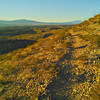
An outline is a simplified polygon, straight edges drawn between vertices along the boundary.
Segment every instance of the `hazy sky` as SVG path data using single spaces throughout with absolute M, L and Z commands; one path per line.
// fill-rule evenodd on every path
M 75 20 L 81 20 L 88 19 L 90 17 L 95 15 L 96 14 L 100 13 L 100 0 L 0 0 L 0 20 L 5 20 L 22 19 L 30 19 L 40 21 L 56 22 L 60 21 L 58 22 L 63 22 Z

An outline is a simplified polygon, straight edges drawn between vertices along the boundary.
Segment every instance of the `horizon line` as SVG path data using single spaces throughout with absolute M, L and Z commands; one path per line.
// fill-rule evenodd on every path
M 11 21 L 24 20 L 33 21 L 40 22 L 53 23 L 63 23 L 68 22 L 79 21 L 83 21 L 87 19 L 80 20 L 82 19 L 77 20 L 79 19 L 74 20 L 64 21 L 43 21 L 35 20 L 27 18 L 17 18 L 15 19 L 0 19 L 0 21 Z

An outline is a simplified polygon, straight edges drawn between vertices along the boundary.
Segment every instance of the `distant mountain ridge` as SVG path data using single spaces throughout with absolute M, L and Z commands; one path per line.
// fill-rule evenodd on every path
M 65 25 L 78 24 L 82 22 L 81 20 L 77 20 L 70 22 L 42 22 L 30 20 L 22 19 L 18 20 L 12 20 L 8 21 L 4 20 L 0 20 L 0 26 L 25 26 L 29 25 L 27 26 L 36 25 Z

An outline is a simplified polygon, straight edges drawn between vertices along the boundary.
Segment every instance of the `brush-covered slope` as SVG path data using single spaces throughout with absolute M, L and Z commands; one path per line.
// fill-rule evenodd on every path
M 100 15 L 98 15 L 93 18 L 92 18 L 87 21 L 68 29 L 64 28 L 56 30 L 53 30 L 49 31 L 50 35 L 46 35 L 48 32 L 44 34 L 44 38 L 40 38 L 36 43 L 23 49 L 20 49 L 7 54 L 1 55 L 0 58 L 0 99 L 3 100 L 100 100 L 100 46 Z M 19 38 L 21 37 L 16 37 Z

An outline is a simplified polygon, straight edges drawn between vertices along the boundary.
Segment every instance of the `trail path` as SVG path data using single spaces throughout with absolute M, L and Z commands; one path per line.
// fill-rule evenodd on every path
M 80 38 L 76 35 L 71 35 L 69 38 L 68 47 L 66 47 L 70 50 L 64 55 L 64 57 L 59 60 L 57 64 L 59 67 L 60 65 L 61 70 L 60 68 L 60 72 L 57 77 L 58 78 L 56 78 L 52 81 L 53 82 L 49 84 L 47 88 L 48 91 L 47 96 L 49 95 L 50 96 L 50 100 L 71 100 L 73 96 L 72 95 L 73 88 L 72 88 L 74 84 L 80 83 L 81 82 L 85 82 L 86 80 L 85 73 L 81 75 L 77 75 L 74 73 L 73 72 L 74 69 L 77 68 L 78 65 L 77 64 L 78 60 L 75 54 L 75 53 L 79 52 L 77 53 L 82 53 L 79 51 L 82 51 L 83 52 L 87 46 L 88 45 L 83 43 L 83 45 L 80 40 L 78 42 L 77 38 Z M 76 79 L 76 81 L 75 82 L 72 80 Z M 47 97 L 43 97 L 41 100 L 44 98 L 48 98 Z M 79 45 L 76 45 L 77 44 Z

